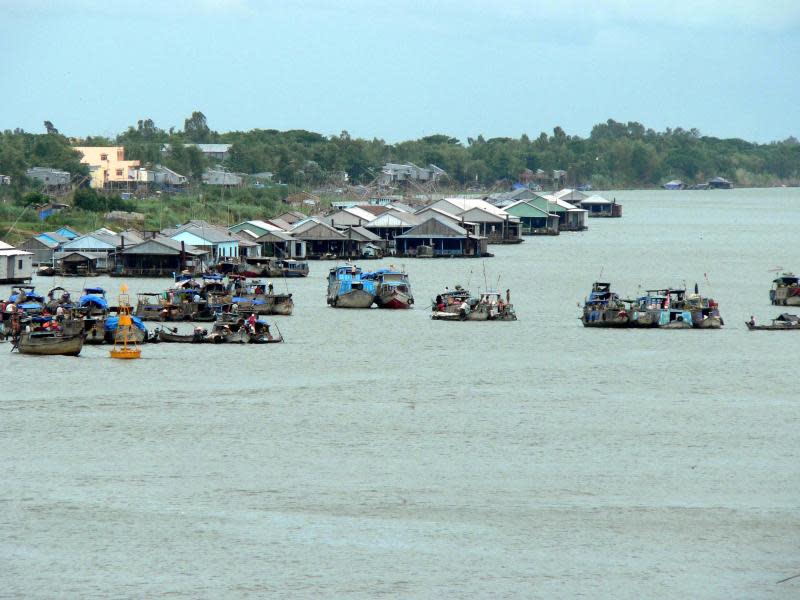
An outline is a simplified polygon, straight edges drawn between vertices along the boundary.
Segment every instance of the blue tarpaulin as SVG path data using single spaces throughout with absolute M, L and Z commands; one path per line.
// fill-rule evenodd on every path
M 119 318 L 117 317 L 110 317 L 105 320 L 104 327 L 105 331 L 114 331 L 117 329 Z M 142 320 L 138 317 L 132 316 L 131 319 L 134 326 L 143 331 L 147 331 L 145 326 Z
M 108 305 L 107 301 L 103 298 L 99 296 L 95 295 L 85 295 L 80 297 L 78 304 L 79 307 L 86 307 L 92 304 L 104 310 L 108 309 Z

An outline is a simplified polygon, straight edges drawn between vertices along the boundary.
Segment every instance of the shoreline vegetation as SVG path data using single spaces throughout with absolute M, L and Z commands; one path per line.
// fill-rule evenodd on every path
M 468 138 L 464 141 L 443 134 L 391 144 L 379 139 L 352 138 L 346 131 L 330 137 L 304 130 L 279 131 L 270 129 L 224 132 L 212 131 L 202 113 L 196 111 L 184 121 L 183 130 L 158 128 L 151 119 L 144 119 L 113 138 L 97 137 L 67 138 L 46 120 L 46 133 L 34 134 L 17 129 L 0 132 L 0 175 L 10 178 L 0 189 L 0 234 L 13 243 L 42 228 L 36 207 L 55 200 L 71 207 L 46 219 L 48 229 L 68 225 L 87 230 L 110 224 L 105 215 L 112 210 L 144 214 L 143 229 L 156 229 L 193 218 L 226 225 L 250 218 L 268 218 L 287 210 L 286 197 L 297 192 L 312 192 L 319 200 L 319 209 L 338 199 L 350 199 L 356 190 L 412 196 L 420 190 L 383 188 L 376 185 L 384 163 L 408 163 L 439 166 L 447 174 L 437 183 L 435 193 L 478 195 L 507 190 L 530 174 L 562 172 L 558 187 L 590 185 L 595 189 L 652 189 L 676 178 L 690 185 L 720 175 L 739 187 L 795 186 L 800 184 L 800 142 L 795 138 L 763 144 L 704 136 L 697 130 L 678 128 L 657 132 L 635 122 L 608 121 L 595 125 L 587 138 L 568 134 L 560 127 L 536 137 Z M 73 146 L 124 146 L 126 160 L 138 160 L 145 168 L 159 164 L 186 176 L 188 184 L 181 193 L 149 192 L 144 197 L 124 200 L 119 190 L 95 190 L 88 187 L 89 169 Z M 202 184 L 202 173 L 211 166 L 247 176 L 258 173 L 271 173 L 272 182 L 227 189 Z M 31 167 L 48 167 L 69 172 L 73 179 L 68 191 L 53 197 L 25 174 Z M 218 165 L 192 143 L 232 144 L 225 159 Z

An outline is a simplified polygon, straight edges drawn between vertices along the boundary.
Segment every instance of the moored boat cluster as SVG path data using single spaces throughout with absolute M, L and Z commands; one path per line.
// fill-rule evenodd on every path
M 621 298 L 618 294 L 612 291 L 610 283 L 602 282 L 595 282 L 584 304 L 581 320 L 585 327 L 612 328 L 711 329 L 719 329 L 724 325 L 717 302 L 712 298 L 702 297 L 696 285 L 694 293 L 687 294 L 686 290 L 669 288 L 647 290 L 644 295 L 628 299 Z

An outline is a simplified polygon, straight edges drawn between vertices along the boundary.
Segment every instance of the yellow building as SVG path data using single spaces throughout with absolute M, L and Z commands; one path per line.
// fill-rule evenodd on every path
M 124 160 L 124 147 L 73 147 L 83 154 L 82 163 L 89 165 L 91 180 L 90 187 L 97 188 L 113 187 L 122 183 L 135 182 L 141 179 L 138 160 Z

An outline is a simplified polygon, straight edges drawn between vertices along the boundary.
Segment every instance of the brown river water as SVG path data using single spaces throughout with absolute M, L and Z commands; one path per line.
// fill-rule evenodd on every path
M 19 356 L 0 343 L 0 597 L 7 598 L 322 598 L 684 598 L 703 599 L 800 598 L 800 578 L 777 584 L 800 571 L 800 400 L 797 394 L 800 334 L 747 331 L 743 323 L 752 313 L 762 322 L 781 312 L 767 300 L 774 266 L 800 271 L 800 189 L 694 192 L 611 192 L 624 206 L 624 219 L 590 219 L 588 232 L 528 239 L 518 246 L 490 247 L 497 256 L 484 260 L 405 260 L 417 302 L 414 311 L 346 311 L 325 306 L 325 277 L 333 262 L 312 262 L 309 278 L 274 282 L 295 295 L 295 315 L 274 318 L 288 343 L 268 346 L 145 345 L 140 361 L 111 361 L 106 346 L 86 347 L 79 358 Z M 578 306 L 596 279 L 610 280 L 618 292 L 634 294 L 638 288 L 700 283 L 701 291 L 717 299 L 727 326 L 718 331 L 599 330 L 580 327 Z M 455 285 L 509 288 L 520 320 L 508 323 L 432 322 L 427 307 L 438 290 Z M 36 278 L 37 289 L 82 287 L 83 280 Z M 164 290 L 170 281 L 130 279 L 131 292 Z M 104 286 L 115 297 L 122 279 L 92 278 L 85 283 Z

